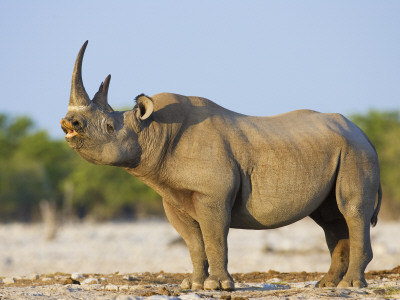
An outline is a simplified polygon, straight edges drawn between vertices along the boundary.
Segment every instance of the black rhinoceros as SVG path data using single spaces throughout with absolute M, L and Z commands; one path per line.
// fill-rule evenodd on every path
M 131 111 L 114 111 L 108 103 L 107 98 L 110 76 L 108 76 L 92 100 L 88 96 L 83 85 L 81 71 L 87 41 L 82 47 L 75 62 L 68 113 L 61 123 L 67 142 L 78 154 L 91 163 L 119 166 L 138 178 L 161 195 L 166 214 L 170 222 L 184 239 L 189 249 L 193 267 L 193 274 L 181 283 L 183 289 L 234 289 L 234 283 L 227 269 L 227 237 L 229 228 L 256 229 L 270 229 L 287 225 L 309 216 L 323 228 L 331 255 L 331 267 L 317 286 L 366 287 L 364 272 L 372 257 L 370 238 L 370 224 L 375 225 L 381 202 L 380 172 L 377 153 L 365 134 L 354 124 L 340 114 L 327 114 L 309 110 L 300 110 L 269 117 L 252 117 L 230 111 L 204 98 L 165 93 L 148 97 L 143 94 L 136 97 L 136 104 Z

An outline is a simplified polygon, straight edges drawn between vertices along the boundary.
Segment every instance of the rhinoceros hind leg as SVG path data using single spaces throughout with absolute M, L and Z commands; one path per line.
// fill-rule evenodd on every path
M 332 222 L 326 223 L 322 225 L 324 230 L 326 239 L 331 256 L 331 265 L 327 273 L 316 286 L 320 287 L 336 287 L 342 279 L 348 268 L 349 262 L 349 246 L 349 237 L 348 233 L 347 226 L 343 218 Z
M 345 188 L 338 188 L 339 192 L 337 194 L 342 196 L 338 200 L 338 206 L 346 221 L 349 233 L 349 264 L 346 273 L 341 281 L 339 282 L 338 287 L 356 287 L 360 288 L 368 286 L 364 274 L 366 268 L 373 256 L 370 237 L 370 223 L 374 210 L 375 198 L 374 185 L 363 186 L 362 184 L 355 184 L 352 189 L 348 186 Z
M 334 193 L 332 193 L 318 209 L 312 214 L 310 216 L 315 222 L 323 228 L 326 240 L 331 256 L 331 265 L 327 273 L 316 285 L 318 287 L 336 287 L 342 279 L 348 268 L 349 262 L 349 234 L 347 225 L 345 219 L 338 209 Z
M 342 280 L 337 286 L 342 288 L 347 287 L 356 287 L 360 288 L 368 286 L 364 276 L 364 272 L 367 265 L 372 259 L 372 251 L 370 239 L 370 229 L 369 220 L 364 220 L 361 218 L 348 218 L 347 221 L 349 225 L 350 238 L 351 242 L 350 251 L 349 266 L 347 271 Z
M 335 192 L 337 200 L 338 209 L 345 218 L 349 232 L 349 242 L 350 246 L 348 270 L 337 287 L 366 287 L 367 283 L 364 277 L 364 273 L 367 266 L 373 256 L 370 237 L 370 225 L 375 209 L 376 197 L 379 191 L 380 181 L 378 161 L 376 153 L 372 146 L 369 150 L 361 150 L 356 144 L 350 143 L 344 152 L 342 152 L 340 166 L 338 172 Z
M 331 253 L 331 265 L 326 275 L 317 283 L 316 287 L 336 287 L 342 279 L 344 274 L 345 274 L 348 266 L 349 258 L 349 239 L 343 239 L 339 240 Z

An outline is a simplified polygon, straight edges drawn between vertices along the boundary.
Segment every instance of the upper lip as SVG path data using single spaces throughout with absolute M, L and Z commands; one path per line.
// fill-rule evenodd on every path
M 76 132 L 72 125 L 68 120 L 64 119 L 63 118 L 60 122 L 63 130 L 66 134 L 65 138 L 71 138 L 79 134 Z

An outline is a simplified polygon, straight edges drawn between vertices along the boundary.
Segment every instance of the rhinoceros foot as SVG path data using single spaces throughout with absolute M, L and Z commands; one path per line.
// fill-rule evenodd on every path
M 340 277 L 336 277 L 329 274 L 328 274 L 324 276 L 320 281 L 316 283 L 316 287 L 322 288 L 323 287 L 336 287 L 341 280 L 341 278 Z
M 222 280 L 217 278 L 213 276 L 211 276 L 205 280 L 204 285 L 204 289 L 207 290 L 221 290 L 232 291 L 235 289 L 233 280 L 229 279 L 226 279 Z
M 342 281 L 340 281 L 337 287 L 340 288 L 354 287 L 361 288 L 367 287 L 367 283 L 365 279 L 364 278 L 348 276 L 345 276 Z
M 188 290 L 202 290 L 203 288 L 203 282 L 193 281 L 189 278 L 185 278 L 180 285 L 181 289 Z

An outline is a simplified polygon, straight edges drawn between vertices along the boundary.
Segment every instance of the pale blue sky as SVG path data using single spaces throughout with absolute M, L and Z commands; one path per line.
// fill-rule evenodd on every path
M 84 83 L 91 98 L 108 73 L 112 74 L 109 96 L 110 103 L 114 108 L 133 105 L 133 98 L 140 93 L 153 94 L 161 92 L 169 92 L 206 97 L 231 110 L 250 115 L 271 115 L 302 108 L 307 108 L 325 112 L 339 112 L 346 115 L 371 109 L 400 109 L 400 1 L 337 0 L 333 1 L 248 1 L 220 1 L 216 0 L 198 1 L 84 1 L 72 0 L 64 1 L 0 0 L 0 84 L 1 90 L 0 111 L 16 115 L 29 114 L 41 128 L 47 129 L 53 137 L 63 137 L 58 121 L 65 115 L 68 103 L 72 70 L 76 55 L 83 42 L 89 40 L 83 66 Z

